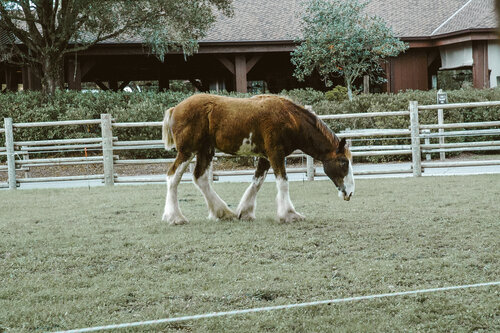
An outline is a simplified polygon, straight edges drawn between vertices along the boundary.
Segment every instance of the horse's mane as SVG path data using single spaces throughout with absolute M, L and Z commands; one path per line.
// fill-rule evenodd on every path
M 267 94 L 262 94 L 260 95 L 256 95 L 250 98 L 258 99 L 271 98 L 279 99 L 282 102 L 291 104 L 290 110 L 295 114 L 304 119 L 314 128 L 318 130 L 332 145 L 338 146 L 340 140 L 330 128 L 313 112 L 307 109 L 303 106 L 295 102 L 291 98 L 284 96 L 275 95 Z
M 286 99 L 292 103 L 295 107 L 295 110 L 310 124 L 316 129 L 333 145 L 338 146 L 340 140 L 331 129 L 327 126 L 325 122 L 318 117 L 315 113 L 296 103 L 290 100 Z

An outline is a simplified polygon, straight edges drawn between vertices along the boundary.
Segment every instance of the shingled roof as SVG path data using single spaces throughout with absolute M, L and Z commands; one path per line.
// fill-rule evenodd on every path
M 367 14 L 381 17 L 391 26 L 396 36 L 402 38 L 424 38 L 463 31 L 478 29 L 494 29 L 499 25 L 494 9 L 494 0 L 405 0 L 372 0 L 367 6 Z M 300 38 L 300 30 L 301 14 L 303 10 L 303 0 L 282 0 L 278 1 L 262 0 L 233 0 L 234 16 L 230 18 L 220 15 L 217 21 L 202 42 L 232 42 L 255 41 L 277 41 L 292 40 Z

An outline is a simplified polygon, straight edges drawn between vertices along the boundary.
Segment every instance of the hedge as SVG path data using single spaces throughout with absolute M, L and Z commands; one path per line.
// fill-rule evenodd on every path
M 56 93 L 54 96 L 48 97 L 39 92 L 25 92 L 0 94 L 0 124 L 3 128 L 3 118 L 10 117 L 16 122 L 52 121 L 79 119 L 99 119 L 101 113 L 110 113 L 117 122 L 160 121 L 166 109 L 175 105 L 190 95 L 189 93 L 172 92 L 158 93 L 125 93 L 107 92 L 91 93 L 69 91 Z M 316 114 L 336 114 L 407 110 L 410 100 L 415 100 L 422 104 L 435 104 L 437 91 L 409 91 L 396 94 L 373 94 L 356 96 L 353 101 L 329 101 L 323 92 L 306 89 L 299 90 L 284 91 L 280 94 L 287 96 L 301 104 L 311 104 Z M 93 137 L 100 137 L 100 126 L 71 126 L 34 128 L 17 130 L 15 136 L 16 141 Z M 353 129 L 372 128 L 407 128 L 409 124 L 409 117 L 380 117 L 355 119 L 340 121 L 328 121 L 329 126 L 336 132 L 349 128 Z M 445 110 L 445 122 L 491 121 L 500 119 L 500 107 L 484 107 L 471 109 Z M 448 92 L 448 99 L 450 103 L 500 100 L 500 89 L 479 90 L 469 89 Z M 114 130 L 114 135 L 124 140 L 160 139 L 161 135 L 159 128 L 128 128 Z M 125 155 L 135 157 L 154 157 L 165 156 L 165 152 L 153 150 L 132 151 Z M 437 112 L 427 111 L 420 116 L 421 123 L 437 123 Z M 381 159 L 400 159 L 405 157 L 398 156 Z M 0 136 L 0 145 L 4 145 L 4 137 Z M 251 96 L 248 94 L 229 94 L 237 96 Z M 371 142 L 379 144 L 384 142 L 377 140 Z M 373 162 L 382 158 L 371 158 Z M 121 156 L 126 152 L 120 152 Z
M 436 90 L 426 91 L 408 91 L 395 94 L 391 93 L 360 95 L 356 96 L 352 102 L 348 101 L 336 102 L 324 99 L 318 101 L 317 93 L 306 95 L 303 90 L 298 91 L 292 90 L 285 93 L 296 101 L 305 104 L 311 104 L 315 112 L 320 115 L 329 114 L 341 114 L 409 110 L 409 101 L 417 101 L 421 105 L 436 104 Z M 332 131 L 339 132 L 346 129 L 382 128 L 410 128 L 409 116 L 400 116 L 396 117 L 357 118 L 327 121 Z M 500 120 L 500 107 L 482 107 L 478 108 L 468 108 L 444 110 L 445 123 L 496 121 Z M 448 103 L 461 103 L 485 101 L 500 101 L 500 88 L 479 90 L 475 89 L 448 91 Z M 437 124 L 437 111 L 429 110 L 420 113 L 418 121 L 422 124 Z M 408 160 L 411 156 L 380 156 L 360 159 L 357 161 L 369 161 L 374 162 L 383 161 Z M 481 138 L 475 137 L 446 138 L 446 142 L 457 142 L 483 140 L 500 140 L 500 136 L 494 137 L 489 136 Z M 398 140 L 392 139 L 386 140 L 379 138 L 372 140 L 366 141 L 362 144 L 408 144 L 410 140 Z

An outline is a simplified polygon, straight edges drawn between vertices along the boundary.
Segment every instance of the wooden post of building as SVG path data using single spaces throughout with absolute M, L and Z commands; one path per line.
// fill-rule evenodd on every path
M 6 152 L 7 156 L 8 176 L 8 185 L 10 190 L 15 190 L 17 186 L 16 178 L 15 161 L 14 141 L 13 132 L 13 123 L 12 118 L 4 118 L 5 138 Z
M 6 90 L 9 91 L 13 92 L 18 91 L 18 87 L 15 75 L 15 71 L 13 68 L 9 67 L 5 68 L 5 74 Z
M 164 92 L 169 90 L 170 88 L 170 81 L 169 74 L 165 66 L 165 64 L 162 64 L 162 66 L 159 72 L 158 84 L 159 86 L 159 92 Z
M 247 91 L 247 66 L 246 59 L 245 55 L 236 55 L 235 60 L 235 86 L 237 92 L 246 93 Z
M 103 155 L 104 178 L 104 182 L 106 186 L 113 186 L 114 184 L 113 146 L 112 123 L 111 114 L 101 114 L 102 145 Z
M 411 135 L 412 157 L 412 162 L 413 176 L 418 177 L 422 175 L 421 164 L 420 134 L 419 126 L 418 113 L 418 101 L 410 101 L 410 107 L 409 105 L 410 113 L 410 123 Z

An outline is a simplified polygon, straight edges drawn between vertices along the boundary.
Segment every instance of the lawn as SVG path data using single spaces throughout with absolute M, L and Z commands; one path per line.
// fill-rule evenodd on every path
M 479 176 L 357 180 L 357 192 L 350 202 L 340 201 L 332 183 L 324 181 L 290 183 L 291 197 L 298 211 L 306 215 L 306 221 L 289 224 L 278 223 L 275 219 L 275 184 L 266 182 L 258 195 L 257 221 L 208 221 L 204 200 L 192 184 L 180 184 L 181 208 L 191 224 L 173 227 L 161 222 L 165 191 L 164 186 L 117 186 L 110 188 L 0 191 L 0 332 L 42 332 L 138 321 L 237 309 L 285 304 L 500 280 L 500 175 Z M 143 332 L 158 331 L 203 332 L 209 331 L 266 332 L 388 331 L 489 332 L 500 330 L 500 286 L 479 288 L 336 304 L 118 330 L 115 332 Z M 234 209 L 248 184 L 215 184 L 217 192 Z

